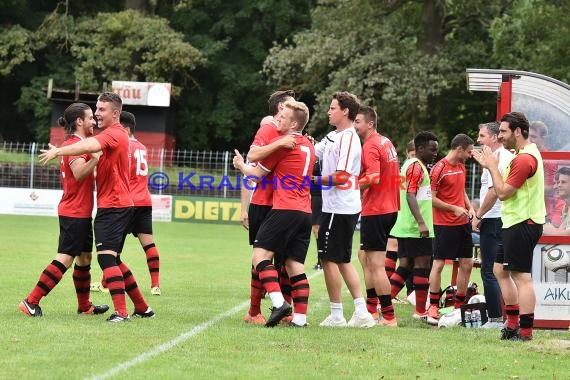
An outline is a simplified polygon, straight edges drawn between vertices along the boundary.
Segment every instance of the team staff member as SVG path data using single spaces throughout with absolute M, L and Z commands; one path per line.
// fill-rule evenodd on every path
M 536 298 L 531 274 L 532 270 L 532 258 L 536 244 L 541 236 L 546 218 L 546 210 L 544 198 L 544 168 L 540 152 L 535 144 L 529 141 L 529 122 L 522 112 L 509 112 L 501 118 L 499 137 L 506 149 L 516 150 L 515 156 L 507 167 L 502 177 L 498 167 L 498 160 L 489 147 L 483 147 L 482 152 L 475 152 L 474 157 L 482 166 L 490 171 L 497 196 L 502 201 L 503 255 L 500 251 L 496 259 L 503 264 L 502 269 L 495 272 L 506 307 L 507 325 L 501 332 L 501 339 L 520 340 L 532 340 L 532 335 Z
M 493 182 L 488 169 L 483 169 L 481 176 L 481 186 L 479 198 L 482 202 L 472 222 L 475 229 L 480 231 L 481 269 L 481 275 L 489 319 L 483 328 L 503 327 L 500 287 L 494 273 L 494 266 L 499 264 L 495 264 L 497 253 L 502 242 L 501 202 L 493 189 Z M 502 175 L 513 157 L 512 153 L 505 149 L 499 139 L 499 122 L 491 122 L 479 125 L 479 136 L 477 141 L 483 146 L 488 146 L 499 159 L 499 170 Z

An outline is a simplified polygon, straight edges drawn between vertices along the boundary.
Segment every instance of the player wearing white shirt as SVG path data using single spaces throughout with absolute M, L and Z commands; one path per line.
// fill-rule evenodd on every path
M 330 133 L 314 147 L 316 154 L 322 163 L 322 177 L 314 177 L 313 182 L 324 186 L 322 193 L 323 203 L 323 211 L 317 244 L 319 257 L 321 261 L 330 302 L 331 314 L 319 325 L 329 327 L 371 327 L 375 325 L 375 321 L 367 311 L 361 288 L 359 275 L 351 262 L 353 233 L 361 210 L 360 195 L 357 177 L 360 173 L 361 157 L 361 148 L 360 141 L 353 124 L 359 108 L 359 103 L 357 97 L 347 92 L 336 92 L 333 96 L 328 113 L 330 125 L 336 126 L 336 130 Z M 348 324 L 344 318 L 341 290 L 343 279 L 352 295 L 355 307 L 354 313 Z
M 501 291 L 494 273 L 497 270 L 502 271 L 502 264 L 495 264 L 498 248 L 502 243 L 501 202 L 494 191 L 492 178 L 488 169 L 483 169 L 481 179 L 480 199 L 482 203 L 473 220 L 473 229 L 480 229 L 480 246 L 482 259 L 481 264 L 481 274 L 488 311 L 489 321 L 483 326 L 489 328 L 494 327 L 498 328 L 502 326 Z M 479 135 L 477 142 L 481 145 L 489 146 L 499 161 L 498 167 L 500 174 L 504 173 L 505 169 L 515 155 L 504 148 L 502 143 L 498 140 L 499 128 L 499 123 L 495 122 L 479 124 Z

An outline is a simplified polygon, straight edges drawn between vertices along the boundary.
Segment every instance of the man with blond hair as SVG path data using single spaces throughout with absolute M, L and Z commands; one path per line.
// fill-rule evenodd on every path
M 310 181 L 307 180 L 312 172 L 315 160 L 314 145 L 301 133 L 309 119 L 308 109 L 304 103 L 293 101 L 286 101 L 278 117 L 279 132 L 293 136 L 295 140 L 295 147 L 291 150 L 287 148 L 280 148 L 261 161 L 255 166 L 247 165 L 237 150 L 233 162 L 235 167 L 245 175 L 261 178 L 272 172 L 274 177 L 273 205 L 260 227 L 253 244 L 252 264 L 258 273 L 260 281 L 272 301 L 272 311 L 266 322 L 265 327 L 273 327 L 293 312 L 290 304 L 284 298 L 278 279 L 278 273 L 271 260 L 283 262 L 290 277 L 294 314 L 289 325 L 293 327 L 303 327 L 307 325 L 307 309 L 310 290 L 304 266 L 311 235 Z

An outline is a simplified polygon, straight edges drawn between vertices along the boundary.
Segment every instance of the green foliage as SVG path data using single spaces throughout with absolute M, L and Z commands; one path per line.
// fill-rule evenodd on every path
M 194 46 L 204 53 L 209 63 L 195 71 L 196 86 L 187 86 L 176 104 L 177 116 L 177 143 L 181 146 L 195 148 L 225 149 L 231 141 L 236 148 L 242 149 L 248 146 L 261 118 L 267 114 L 267 97 L 275 88 L 274 83 L 267 83 L 261 71 L 263 62 L 274 41 L 281 41 L 293 33 L 309 24 L 309 10 L 311 0 L 265 0 L 241 2 L 231 2 L 216 0 L 198 0 L 190 2 L 193 6 L 174 9 L 164 6 L 158 8 L 158 13 L 171 20 L 173 27 L 183 32 Z
M 45 88 L 48 78 L 53 78 L 56 87 L 70 89 L 79 81 L 82 90 L 98 91 L 103 83 L 119 80 L 169 82 L 173 83 L 173 96 L 178 96 L 183 88 L 193 81 L 192 72 L 197 67 L 205 63 L 205 58 L 199 51 L 187 42 L 182 34 L 173 30 L 166 19 L 132 10 L 112 13 L 99 13 L 94 16 L 76 16 L 66 8 L 65 12 L 58 6 L 53 12 L 49 13 L 35 32 L 20 32 L 28 39 L 21 41 L 13 37 L 11 42 L 14 48 L 4 43 L 0 49 L 0 59 L 4 59 L 4 46 L 18 52 L 18 57 L 27 54 L 28 61 L 32 60 L 32 52 L 39 62 L 30 82 L 24 84 L 19 98 L 16 103 L 22 120 L 25 124 L 34 126 L 36 141 L 47 141 L 49 137 L 47 122 L 50 112 L 50 105 L 45 96 Z M 20 62 L 16 62 L 2 70 L 10 70 Z M 26 46 L 17 51 L 19 45 Z
M 424 129 L 434 130 L 441 137 L 442 147 L 458 132 L 467 132 L 475 138 L 478 123 L 495 118 L 494 94 L 469 94 L 465 85 L 466 67 L 519 69 L 542 73 L 570 83 L 566 60 L 570 52 L 570 25 L 563 16 L 570 12 L 570 2 L 566 0 L 489 0 L 471 1 L 449 0 L 395 1 L 359 0 L 254 0 L 235 2 L 217 0 L 156 0 L 114 1 L 0 0 L 0 84 L 6 90 L 0 97 L 5 107 L 0 110 L 0 117 L 8 118 L 21 127 L 16 130 L 6 123 L 0 127 L 0 134 L 7 139 L 46 139 L 47 105 L 43 88 L 51 77 L 58 88 L 71 88 L 79 80 L 82 89 L 96 91 L 112 80 L 165 81 L 173 83 L 174 96 L 172 110 L 179 148 L 202 149 L 246 148 L 266 111 L 267 96 L 276 89 L 294 88 L 313 111 L 309 132 L 318 136 L 327 130 L 326 112 L 332 92 L 342 90 L 354 91 L 365 104 L 376 106 L 380 117 L 379 130 L 392 138 L 401 151 L 415 132 Z
M 18 25 L 16 25 L 9 28 L 0 28 L 0 76 L 6 76 L 10 74 L 15 67 L 25 62 L 32 62 L 34 59 L 31 46 L 31 33 L 27 30 Z
M 35 140 L 39 142 L 48 142 L 50 130 L 47 127 L 47 122 L 49 119 L 51 112 L 51 104 L 46 96 L 45 87 L 47 84 L 47 77 L 37 77 L 32 79 L 30 85 L 22 88 L 20 97 L 17 102 L 17 108 L 23 115 L 24 120 L 34 126 L 33 130 L 35 134 Z
M 445 56 L 424 54 L 417 48 L 419 35 L 423 32 L 421 21 L 421 6 L 416 3 L 405 3 L 395 10 L 371 0 L 341 1 L 332 4 L 326 3 L 317 7 L 312 15 L 313 27 L 309 30 L 295 35 L 290 43 L 274 46 L 265 63 L 265 73 L 285 86 L 316 92 L 317 103 L 312 119 L 312 129 L 317 134 L 323 134 L 326 126 L 326 112 L 333 92 L 345 90 L 355 93 L 364 103 L 376 106 L 380 116 L 379 129 L 402 145 L 410 139 L 415 131 L 428 126 L 425 121 L 429 115 L 428 100 L 450 86 L 449 76 L 452 71 L 450 62 Z
M 570 82 L 570 70 L 568 70 L 568 57 L 570 53 L 570 25 L 566 17 L 570 12 L 570 1 L 557 1 L 518 0 L 513 5 L 504 15 L 493 22 L 491 32 L 494 41 L 493 56 L 504 68 L 532 71 L 548 75 L 565 82 Z
M 48 42 L 59 43 L 60 47 L 68 49 L 69 54 L 76 63 L 73 75 L 85 90 L 98 90 L 103 82 L 118 80 L 172 82 L 177 78 L 179 86 L 185 84 L 191 77 L 190 72 L 205 61 L 199 51 L 183 40 L 183 36 L 170 28 L 167 20 L 154 16 L 146 16 L 134 9 L 121 12 L 111 13 L 100 13 L 93 17 L 82 18 L 75 20 L 65 15 L 54 15 L 53 19 L 42 28 L 43 36 Z

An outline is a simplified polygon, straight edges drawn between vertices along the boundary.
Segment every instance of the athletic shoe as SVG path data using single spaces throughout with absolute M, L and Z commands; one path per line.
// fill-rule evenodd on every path
M 319 324 L 319 326 L 326 327 L 347 327 L 347 323 L 345 318 L 344 317 L 340 320 L 333 319 L 331 314 L 328 317 Z
M 292 311 L 291 305 L 285 301 L 284 301 L 283 305 L 279 307 L 274 307 L 270 308 L 271 313 L 265 325 L 267 327 L 273 327 L 277 325 L 284 317 L 291 315 Z
M 109 316 L 106 320 L 108 322 L 113 323 L 126 322 L 130 322 L 131 320 L 129 316 L 122 316 L 116 312 L 115 312 Z
M 504 327 L 501 331 L 500 339 L 503 340 L 516 340 L 516 338 L 520 337 L 519 330 L 518 328 L 514 329 L 511 329 L 507 327 Z
M 413 313 L 412 317 L 417 320 L 419 320 L 423 322 L 427 323 L 428 314 L 427 311 L 421 314 L 420 314 L 416 312 Z
M 283 317 L 279 323 L 283 325 L 288 325 L 293 319 L 293 314 L 291 314 L 291 315 Z
M 347 323 L 347 327 L 364 328 L 370 328 L 376 325 L 377 324 L 376 319 L 375 321 L 370 313 L 366 313 L 362 315 L 357 315 L 355 312 Z
M 304 328 L 308 327 L 308 324 L 306 323 L 303 325 L 299 325 L 291 321 L 292 322 L 290 322 L 286 325 L 293 328 Z
M 152 295 L 159 296 L 161 295 L 161 291 L 160 287 L 156 286 L 154 287 L 152 287 L 150 292 L 151 294 Z
M 266 320 L 264 316 L 260 313 L 254 316 L 252 316 L 248 313 L 245 317 L 244 319 L 245 323 L 257 325 L 264 325 L 266 324 Z
M 519 333 L 517 336 L 513 336 L 513 337 L 508 339 L 508 340 L 513 341 L 519 341 L 523 342 L 525 341 L 529 341 L 533 339 L 532 335 L 530 336 L 521 336 Z
M 151 318 L 155 316 L 155 314 L 153 310 L 149 307 L 148 307 L 146 311 L 142 312 L 138 312 L 136 311 L 131 314 L 135 317 L 144 318 Z
M 101 282 L 92 282 L 90 285 L 90 291 L 93 292 L 100 292 L 109 293 L 109 289 L 103 286 Z
M 20 311 L 25 314 L 31 317 L 40 317 L 42 316 L 42 312 L 41 307 L 37 304 L 32 304 L 27 301 L 27 299 L 24 299 L 24 300 L 20 302 L 19 307 Z
M 503 328 L 505 327 L 503 322 L 489 321 L 488 322 L 482 325 L 481 328 L 488 329 Z
M 108 311 L 109 310 L 109 306 L 104 304 L 102 305 L 93 305 L 91 302 L 89 309 L 85 311 L 82 311 L 78 310 L 77 313 L 81 315 L 92 315 L 90 314 L 97 315 L 102 314 Z
M 394 316 L 394 318 L 389 320 L 385 318 L 382 318 L 382 319 L 378 321 L 378 325 L 384 327 L 398 327 L 397 320 Z
M 431 325 L 437 326 L 439 321 L 439 309 L 437 305 L 432 304 L 431 303 L 427 312 L 428 316 L 427 317 L 426 322 Z

